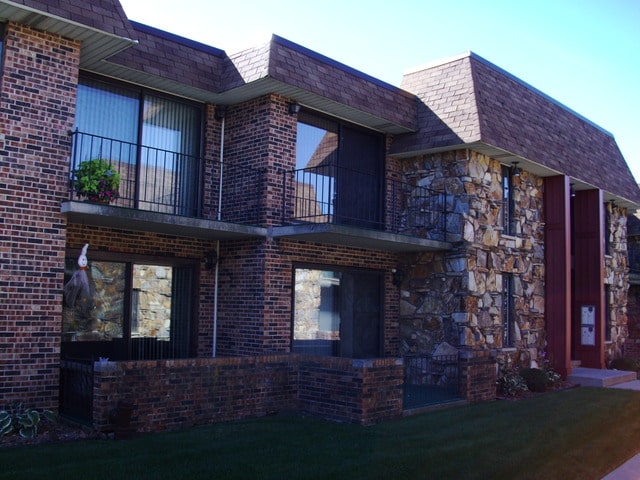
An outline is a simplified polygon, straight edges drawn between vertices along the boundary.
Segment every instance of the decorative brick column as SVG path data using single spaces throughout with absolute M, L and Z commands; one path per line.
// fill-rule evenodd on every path
M 0 202 L 2 209 L 0 228 L 2 266 L 0 273 L 0 396 L 3 405 L 18 400 L 26 407 L 57 409 L 62 296 L 64 264 L 65 220 L 60 213 L 60 204 L 68 194 L 70 142 L 67 132 L 73 125 L 80 47 L 79 43 L 9 22 L 6 29 L 5 54 L 0 93 Z

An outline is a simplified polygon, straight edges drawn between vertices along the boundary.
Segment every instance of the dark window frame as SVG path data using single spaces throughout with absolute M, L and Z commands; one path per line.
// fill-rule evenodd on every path
M 192 289 L 189 299 L 190 303 L 188 345 L 186 355 L 170 356 L 164 358 L 193 358 L 197 356 L 199 319 L 200 263 L 199 259 L 183 258 L 169 258 L 165 256 L 154 256 L 96 251 L 89 250 L 87 256 L 90 262 L 104 262 L 125 264 L 126 272 L 124 282 L 125 295 L 122 315 L 123 335 L 122 339 L 126 346 L 127 353 L 125 358 L 111 357 L 112 360 L 135 360 L 136 354 L 132 348 L 132 330 L 134 290 L 132 282 L 133 265 L 163 266 L 170 267 L 174 270 L 178 268 L 186 268 L 190 270 L 190 281 Z M 78 348 L 70 349 L 72 358 L 76 358 L 79 351 L 82 358 L 89 356 L 95 361 L 102 355 L 100 349 L 94 352 L 90 351 L 97 343 L 102 342 L 104 347 L 112 348 L 109 340 L 84 342 L 63 341 L 61 347 L 61 356 L 66 355 L 64 345 L 74 344 Z M 77 259 L 80 254 L 80 249 L 67 249 L 64 262 L 73 262 L 75 271 Z M 175 301 L 172 292 L 172 324 L 174 321 L 174 307 Z M 148 359 L 161 359 L 153 357 Z M 87 343 L 86 347 L 81 345 Z
M 604 306 L 604 318 L 605 342 L 612 342 L 612 314 L 611 316 L 612 303 L 611 286 L 608 284 L 604 284 L 604 299 L 605 297 Z
M 503 273 L 502 276 L 502 321 L 502 348 L 515 348 L 516 344 L 514 332 L 516 319 L 515 302 L 513 289 L 514 279 L 513 274 L 509 273 Z
M 136 126 L 135 138 L 118 138 L 105 135 L 103 131 L 85 131 L 78 128 L 76 117 L 73 127 L 81 133 L 91 136 L 105 137 L 117 145 L 136 145 L 135 154 L 126 160 L 135 161 L 135 168 L 132 175 L 137 179 L 135 184 L 134 191 L 129 193 L 130 200 L 135 202 L 135 205 L 125 205 L 129 207 L 139 208 L 139 204 L 146 204 L 150 202 L 145 197 L 138 183 L 141 179 L 142 159 L 142 152 L 152 149 L 157 152 L 165 152 L 165 147 L 151 144 L 143 141 L 145 134 L 148 130 L 145 126 L 154 126 L 145 122 L 145 108 L 148 101 L 166 101 L 191 108 L 198 117 L 196 121 L 197 127 L 192 130 L 193 136 L 192 140 L 193 152 L 186 152 L 179 150 L 171 151 L 181 157 L 201 159 L 198 172 L 193 174 L 197 179 L 194 186 L 195 192 L 190 188 L 184 188 L 180 191 L 190 195 L 190 200 L 186 202 L 178 202 L 184 210 L 179 214 L 190 216 L 200 216 L 202 209 L 202 200 L 205 195 L 205 162 L 206 108 L 203 103 L 181 97 L 139 85 L 89 72 L 81 71 L 79 76 L 78 85 L 108 92 L 121 97 L 126 96 L 136 103 L 135 113 L 131 112 L 131 120 Z M 111 125 L 117 121 L 113 120 L 109 122 L 103 122 Z M 81 108 L 76 105 L 76 115 Z M 169 191 L 170 195 L 176 195 L 175 191 Z M 121 92 L 112 92 L 113 87 Z M 179 130 L 184 134 L 186 130 Z M 121 197 L 123 187 L 121 183 Z M 185 179 L 191 178 L 185 175 Z
M 509 235 L 515 235 L 515 224 L 514 220 L 515 210 L 515 204 L 513 174 L 513 169 L 511 166 L 501 165 L 502 181 L 502 201 L 501 224 L 504 234 Z
M 323 356 L 332 356 L 346 358 L 380 358 L 384 356 L 385 333 L 385 310 L 386 306 L 385 297 L 385 274 L 384 270 L 359 267 L 346 266 L 317 263 L 296 262 L 292 265 L 291 276 L 291 300 L 290 341 L 290 349 L 291 353 L 301 353 L 294 350 L 296 312 L 295 307 L 296 299 L 295 295 L 296 289 L 296 270 L 300 269 L 305 270 L 331 271 L 331 272 L 355 275 L 373 275 L 377 277 L 378 283 L 378 322 L 376 335 L 378 339 L 377 344 L 377 351 L 376 355 L 363 357 L 349 356 L 345 357 L 335 353 L 335 349 L 331 355 L 320 355 Z
M 298 115 L 297 124 L 303 124 L 337 134 L 337 146 L 330 168 L 335 170 L 335 174 L 333 223 L 343 223 L 351 226 L 378 229 L 384 229 L 385 220 L 386 180 L 386 138 L 383 133 L 369 129 L 308 109 L 302 109 Z M 361 152 L 362 145 L 357 141 L 358 136 L 362 140 L 368 137 L 366 146 L 372 150 L 378 150 L 372 155 L 367 157 L 370 161 L 363 162 L 361 158 L 354 161 L 348 152 Z M 360 203 L 369 201 L 371 190 L 375 191 L 375 214 L 371 217 L 359 218 L 365 209 L 370 215 L 371 203 Z M 307 166 L 298 166 L 296 161 L 296 171 Z M 297 135 L 297 148 L 299 140 Z M 328 170 L 325 166 L 324 171 Z

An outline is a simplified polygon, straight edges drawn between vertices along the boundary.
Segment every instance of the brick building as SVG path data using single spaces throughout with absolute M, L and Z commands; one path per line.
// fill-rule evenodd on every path
M 365 425 L 396 417 L 430 391 L 447 399 L 483 400 L 495 397 L 496 360 L 507 357 L 527 365 L 547 357 L 563 375 L 570 373 L 572 359 L 597 369 L 621 354 L 627 337 L 627 212 L 640 206 L 640 192 L 611 135 L 472 52 L 408 73 L 399 89 L 275 35 L 266 43 L 235 55 L 128 20 L 117 0 L 69 1 L 0 0 L 3 36 L 0 86 L 2 245 L 0 333 L 0 392 L 3 404 L 18 401 L 109 428 L 109 412 L 121 401 L 132 403 L 134 427 L 150 431 L 292 409 Z M 118 175 L 118 195 L 111 202 L 95 201 L 78 171 L 100 159 L 109 167 L 103 183 Z M 88 267 L 82 269 L 77 260 L 87 244 Z

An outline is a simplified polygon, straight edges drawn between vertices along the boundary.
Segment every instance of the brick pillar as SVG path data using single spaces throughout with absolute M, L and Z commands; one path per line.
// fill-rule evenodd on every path
M 461 349 L 459 356 L 460 380 L 460 392 L 461 397 L 471 402 L 478 402 L 490 400 L 494 400 L 496 396 L 497 366 L 496 362 L 488 350 L 483 350 Z
M 60 204 L 68 194 L 70 142 L 67 132 L 73 125 L 80 47 L 79 43 L 10 22 L 7 27 L 0 97 L 0 196 L 1 214 L 0 229 L 2 266 L 0 273 L 0 397 L 2 404 L 19 401 L 26 407 L 57 409 L 63 277 L 66 221 L 60 213 Z

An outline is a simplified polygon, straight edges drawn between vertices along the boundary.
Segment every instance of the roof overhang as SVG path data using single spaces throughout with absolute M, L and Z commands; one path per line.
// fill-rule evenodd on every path
M 396 153 L 391 156 L 398 158 L 407 158 L 419 155 L 436 153 L 462 149 L 469 149 L 485 155 L 494 159 L 505 165 L 513 165 L 516 161 L 519 168 L 542 178 L 551 176 L 564 175 L 563 173 L 505 150 L 477 140 L 476 142 L 464 143 L 442 147 L 423 149 L 416 151 Z M 619 206 L 633 210 L 640 208 L 640 203 L 635 202 L 620 196 L 616 193 L 603 190 L 603 197 L 605 202 L 613 201 Z M 570 177 L 570 181 L 575 191 L 588 190 L 599 188 L 594 185 L 586 179 L 580 178 Z
M 103 60 L 137 43 L 135 40 L 113 34 L 67 19 L 7 0 L 3 0 L 0 4 L 0 18 L 22 24 L 36 29 L 79 41 L 82 43 L 80 57 L 80 68 L 92 69 Z
M 251 238 L 265 237 L 267 233 L 267 228 L 225 222 L 159 213 L 86 202 L 72 201 L 66 201 L 61 204 L 61 213 L 65 215 L 70 222 L 88 225 L 141 231 L 208 240 L 233 240 Z
M 322 223 L 312 223 L 277 227 L 273 227 L 270 231 L 270 235 L 274 238 L 280 238 L 324 244 L 341 245 L 350 247 L 399 253 L 430 251 L 444 251 L 452 249 L 452 245 L 446 242 L 405 235 L 341 225 Z
M 388 120 L 361 110 L 351 107 L 328 98 L 285 83 L 268 76 L 222 92 L 209 91 L 180 83 L 176 81 L 129 68 L 110 62 L 100 62 L 87 69 L 100 74 L 127 81 L 201 102 L 228 105 L 238 104 L 264 95 L 275 94 L 287 97 L 303 106 L 344 120 L 349 122 L 387 134 L 400 134 L 411 133 L 415 131 L 401 124 L 393 123 Z

